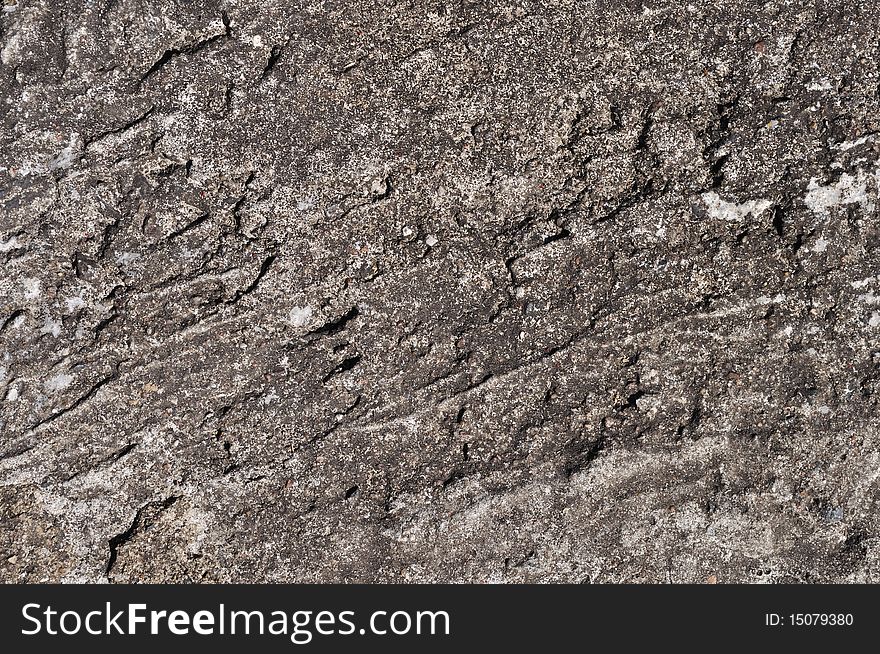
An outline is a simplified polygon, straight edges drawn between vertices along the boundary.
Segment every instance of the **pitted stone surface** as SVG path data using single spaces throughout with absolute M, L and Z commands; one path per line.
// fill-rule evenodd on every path
M 285 0 L 3 0 L 0 29 L 0 581 L 771 582 L 879 581 L 880 338 L 880 12 L 859 0 L 686 3 L 655 0 L 289 2 Z

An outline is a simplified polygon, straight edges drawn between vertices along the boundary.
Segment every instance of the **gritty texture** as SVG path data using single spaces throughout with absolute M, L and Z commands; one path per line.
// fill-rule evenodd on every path
M 880 12 L 863 0 L 574 1 L 2 0 L 0 23 L 0 573 L 1 581 L 398 582 L 847 582 L 880 580 L 880 199 L 880 104 L 878 71 Z

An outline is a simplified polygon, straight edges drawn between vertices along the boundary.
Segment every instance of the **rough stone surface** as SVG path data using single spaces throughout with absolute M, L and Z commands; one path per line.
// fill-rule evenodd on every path
M 878 93 L 880 11 L 861 0 L 716 0 L 408 1 L 168 0 L 2 0 L 0 27 L 0 581 L 251 581 L 672 582 L 877 581 L 880 576 L 880 268 L 880 97 Z

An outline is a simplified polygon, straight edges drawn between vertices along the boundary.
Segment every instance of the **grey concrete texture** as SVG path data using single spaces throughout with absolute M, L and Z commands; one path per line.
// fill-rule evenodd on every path
M 878 69 L 880 10 L 861 0 L 562 1 L 2 0 L 0 27 L 0 582 L 874 582 L 880 575 L 880 208 L 880 101 Z

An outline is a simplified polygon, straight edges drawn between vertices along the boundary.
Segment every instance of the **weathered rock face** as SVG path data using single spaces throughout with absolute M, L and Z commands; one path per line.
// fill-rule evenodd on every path
M 877 581 L 880 477 L 880 199 L 879 12 L 860 0 L 691 3 L 662 0 L 289 2 L 285 0 L 5 0 L 0 13 L 0 325 L 0 580 L 19 581 Z

